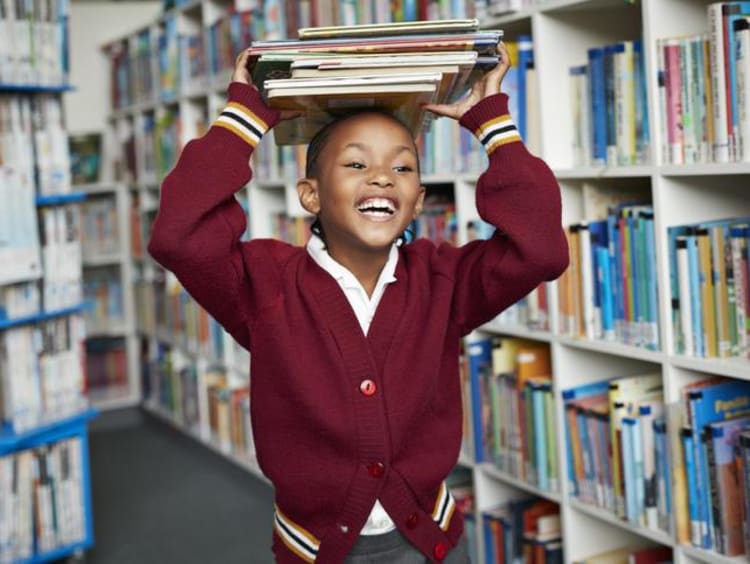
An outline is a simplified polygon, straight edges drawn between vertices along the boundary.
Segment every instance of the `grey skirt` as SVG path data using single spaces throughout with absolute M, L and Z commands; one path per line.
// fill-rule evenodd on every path
M 396 530 L 388 533 L 380 535 L 370 535 L 360 536 L 346 560 L 344 564 L 424 564 L 430 561 L 404 537 Z M 471 564 L 468 552 L 467 539 L 463 536 L 456 547 L 442 560 L 442 564 Z

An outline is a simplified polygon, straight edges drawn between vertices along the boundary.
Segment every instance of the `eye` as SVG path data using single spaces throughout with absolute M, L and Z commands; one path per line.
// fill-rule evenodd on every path
M 399 173 L 404 173 L 413 172 L 414 168 L 408 165 L 401 165 L 403 166 L 398 166 L 394 167 L 394 171 L 395 171 Z
M 365 164 L 361 162 L 356 161 L 352 161 L 352 162 L 347 163 L 343 166 L 353 168 L 357 170 L 361 170 L 365 168 Z

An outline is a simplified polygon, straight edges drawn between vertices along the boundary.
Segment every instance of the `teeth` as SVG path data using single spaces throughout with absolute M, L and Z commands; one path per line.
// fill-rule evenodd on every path
M 391 200 L 384 198 L 370 198 L 360 203 L 357 210 L 364 212 L 382 214 L 382 213 L 389 214 L 395 213 L 395 206 Z

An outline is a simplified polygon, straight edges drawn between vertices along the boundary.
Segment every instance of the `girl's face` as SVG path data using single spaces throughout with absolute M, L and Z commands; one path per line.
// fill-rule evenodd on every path
M 335 127 L 319 156 L 317 178 L 301 181 L 310 183 L 309 193 L 300 189 L 302 204 L 310 212 L 319 215 L 325 235 L 328 251 L 334 258 L 366 253 L 387 253 L 391 245 L 421 211 L 425 192 L 420 183 L 416 148 L 408 130 L 396 121 L 386 116 L 373 113 L 359 115 L 345 121 Z

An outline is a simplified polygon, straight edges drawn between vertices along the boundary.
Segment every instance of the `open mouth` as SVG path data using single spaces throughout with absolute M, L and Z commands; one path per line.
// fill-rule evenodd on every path
M 356 208 L 359 212 L 372 217 L 377 217 L 379 218 L 392 216 L 396 211 L 396 205 L 392 200 L 385 198 L 368 198 L 360 203 Z

